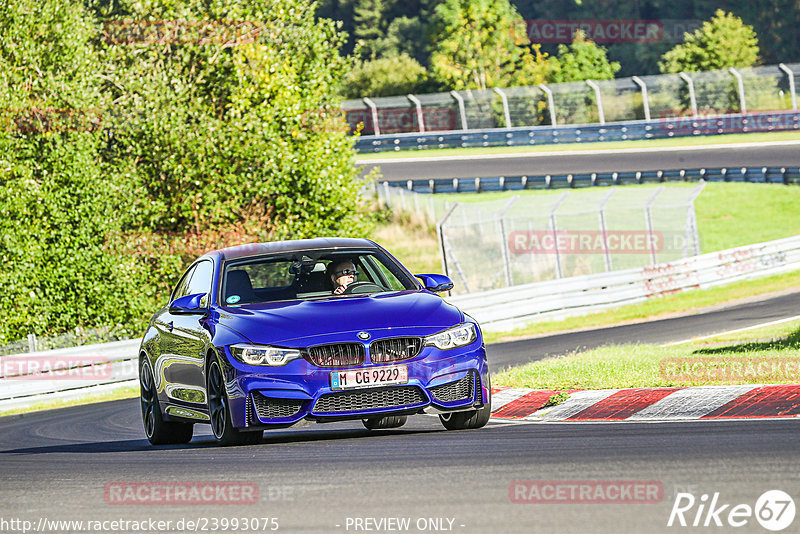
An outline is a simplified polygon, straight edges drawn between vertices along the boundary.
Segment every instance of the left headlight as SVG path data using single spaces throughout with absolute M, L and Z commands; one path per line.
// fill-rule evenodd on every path
M 242 344 L 230 346 L 232 355 L 238 360 L 243 363 L 251 365 L 276 366 L 282 366 L 291 361 L 302 357 L 301 351 L 294 349 L 287 349 L 278 347 L 247 345 Z
M 468 345 L 477 339 L 476 329 L 474 323 L 463 323 L 439 333 L 424 338 L 424 345 L 429 346 L 434 346 L 441 350 L 447 350 Z

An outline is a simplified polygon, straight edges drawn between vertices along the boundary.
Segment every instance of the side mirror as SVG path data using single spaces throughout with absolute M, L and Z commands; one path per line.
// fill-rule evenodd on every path
M 197 294 L 185 295 L 174 300 L 169 306 L 169 313 L 174 314 L 205 314 L 207 311 L 207 295 L 203 293 L 199 293 Z
M 422 281 L 424 288 L 433 292 L 443 292 L 451 290 L 454 286 L 452 280 L 447 276 L 439 274 L 420 274 L 415 276 Z

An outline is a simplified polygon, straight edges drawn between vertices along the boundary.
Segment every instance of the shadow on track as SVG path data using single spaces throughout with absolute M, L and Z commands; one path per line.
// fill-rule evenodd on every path
M 233 447 L 220 447 L 210 435 L 197 435 L 189 444 L 152 446 L 144 439 L 135 439 L 112 441 L 87 442 L 70 444 L 37 446 L 4 450 L 0 450 L 0 454 L 40 454 L 63 453 L 104 453 L 177 450 L 213 448 L 226 449 L 245 449 L 249 450 L 265 445 L 276 445 L 309 442 L 316 442 L 394 436 L 406 436 L 418 434 L 441 433 L 448 432 L 444 429 L 420 429 L 371 431 L 364 429 L 345 429 L 341 430 L 333 430 L 290 432 L 267 432 L 262 440 L 258 444 Z

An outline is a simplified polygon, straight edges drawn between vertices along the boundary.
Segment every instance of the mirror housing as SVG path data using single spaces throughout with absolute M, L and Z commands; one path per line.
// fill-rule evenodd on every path
M 417 274 L 416 277 L 421 280 L 424 287 L 426 289 L 433 292 L 445 292 L 451 290 L 454 286 L 452 280 L 447 276 L 439 274 Z
M 208 310 L 206 300 L 207 295 L 204 293 L 199 293 L 197 294 L 185 295 L 174 300 L 169 306 L 169 313 L 174 314 L 205 314 Z

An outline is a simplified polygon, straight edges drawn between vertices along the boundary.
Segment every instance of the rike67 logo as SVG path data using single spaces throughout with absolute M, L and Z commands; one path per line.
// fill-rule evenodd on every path
M 769 490 L 764 493 L 756 500 L 755 505 L 726 503 L 721 500 L 719 491 L 710 496 L 704 493 L 698 500 L 692 493 L 677 493 L 667 524 L 668 527 L 678 526 L 705 527 L 713 526 L 718 527 L 727 526 L 736 528 L 746 526 L 754 518 L 760 526 L 770 531 L 780 531 L 786 529 L 793 522 L 796 510 L 794 501 L 788 494 L 780 490 Z

